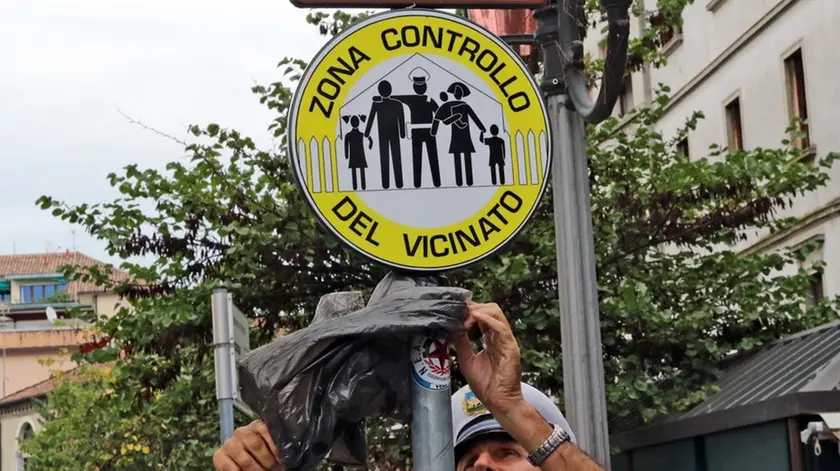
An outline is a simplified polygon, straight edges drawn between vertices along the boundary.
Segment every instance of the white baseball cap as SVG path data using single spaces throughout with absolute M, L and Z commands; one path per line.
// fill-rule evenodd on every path
M 480 436 L 492 434 L 506 433 L 504 430 L 468 386 L 464 386 L 451 396 L 451 404 L 454 439 L 454 445 L 457 457 L 464 450 L 459 450 L 459 446 L 467 443 Z M 529 405 L 533 406 L 548 423 L 557 425 L 564 429 L 569 435 L 572 443 L 576 444 L 576 439 L 569 425 L 561 411 L 550 398 L 535 388 L 525 383 L 521 383 L 522 393 L 524 399 Z

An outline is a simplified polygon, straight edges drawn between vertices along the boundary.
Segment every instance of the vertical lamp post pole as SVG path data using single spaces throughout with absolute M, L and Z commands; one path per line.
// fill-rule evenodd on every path
M 581 447 L 606 469 L 610 469 L 610 458 L 596 273 L 584 121 L 595 124 L 609 117 L 620 91 L 626 60 L 626 43 L 629 32 L 629 14 L 630 0 L 601 0 L 608 12 L 610 33 L 606 68 L 599 97 L 594 105 L 590 102 L 582 68 L 583 48 L 579 23 L 583 16 L 582 0 L 557 0 L 533 13 L 538 22 L 535 39 L 542 51 L 544 68 L 541 86 L 546 96 L 548 111 L 552 121 L 553 145 L 552 185 L 555 221 L 558 280 L 566 414 Z
M 216 391 L 220 417 L 221 442 L 223 443 L 233 435 L 234 423 L 233 415 L 236 386 L 235 382 L 234 337 L 231 307 L 232 302 L 229 294 L 223 289 L 216 289 L 213 294 L 211 300 L 213 328 L 213 336 L 215 351 L 215 365 Z
M 446 471 L 455 469 L 453 442 L 452 417 L 450 402 L 451 387 L 449 381 L 449 372 L 444 375 L 445 380 L 432 389 L 429 384 L 419 384 L 422 380 L 416 374 L 412 374 L 411 389 L 411 397 L 412 415 L 411 419 L 412 443 L 412 470 L 417 471 Z M 436 339 L 419 336 L 412 339 L 411 350 L 413 361 L 417 362 L 420 352 L 426 349 L 430 342 L 442 349 L 444 359 L 448 354 L 448 347 L 445 339 Z M 411 364 L 412 373 L 416 371 L 416 365 Z

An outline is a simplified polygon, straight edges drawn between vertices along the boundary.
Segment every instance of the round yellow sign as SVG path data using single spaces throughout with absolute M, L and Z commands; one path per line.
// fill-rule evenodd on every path
M 349 28 L 322 49 L 306 70 L 295 95 L 288 127 L 289 156 L 306 198 L 322 222 L 343 241 L 367 257 L 395 268 L 416 271 L 441 271 L 471 264 L 497 251 L 522 228 L 535 209 L 546 186 L 552 144 L 547 113 L 539 88 L 518 56 L 497 37 L 462 18 L 434 10 L 407 9 L 377 14 Z

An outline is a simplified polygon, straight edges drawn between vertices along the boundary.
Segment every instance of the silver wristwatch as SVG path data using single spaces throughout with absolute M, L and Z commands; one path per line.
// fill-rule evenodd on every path
M 569 434 L 561 427 L 555 424 L 551 424 L 553 428 L 552 432 L 542 445 L 527 457 L 528 462 L 534 467 L 538 467 L 562 444 L 570 440 Z

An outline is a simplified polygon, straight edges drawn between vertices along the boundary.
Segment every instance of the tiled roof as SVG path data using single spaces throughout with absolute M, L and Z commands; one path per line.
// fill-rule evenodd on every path
M 12 403 L 15 403 L 41 396 L 46 394 L 53 389 L 60 379 L 56 377 L 51 377 L 51 378 L 8 395 L 0 401 L 0 408 Z
M 729 370 L 722 379 L 719 392 L 685 414 L 681 414 L 677 418 L 693 417 L 709 413 L 757 403 L 790 394 L 807 391 L 826 391 L 837 390 L 840 385 L 840 321 L 836 321 L 811 330 L 782 339 L 776 342 Z
M 62 267 L 67 265 L 104 266 L 102 262 L 77 251 L 66 251 L 62 252 L 16 255 L 0 255 L 0 278 L 7 276 L 20 275 L 29 275 L 58 273 Z M 68 282 L 68 294 L 74 296 L 80 292 L 102 291 L 102 287 L 98 286 L 94 283 L 72 281 Z M 122 270 L 114 270 L 112 274 L 112 280 L 117 281 L 127 280 L 130 275 Z
M 75 378 L 84 379 L 85 377 L 80 375 L 83 370 L 77 367 L 66 371 L 58 376 L 53 376 L 48 379 L 35 384 L 15 392 L 0 400 L 0 408 L 16 403 L 46 395 L 49 392 L 62 381 L 67 380 L 71 380 Z M 100 367 L 108 368 L 112 368 L 116 361 L 112 361 L 101 363 Z

